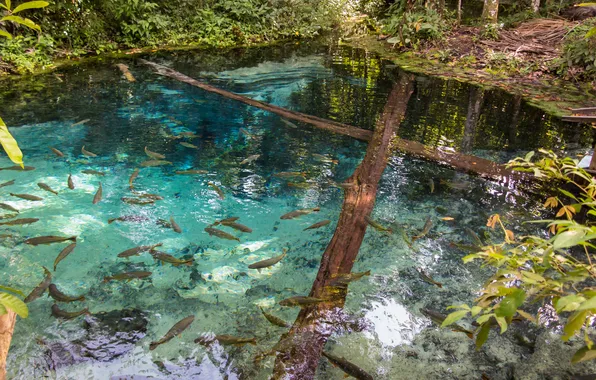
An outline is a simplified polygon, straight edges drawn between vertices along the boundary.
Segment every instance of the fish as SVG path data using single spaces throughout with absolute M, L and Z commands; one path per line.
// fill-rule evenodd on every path
M 412 240 L 411 242 L 405 230 L 406 229 L 402 229 L 402 237 L 404 241 L 408 246 L 410 248 L 412 248 Z
M 178 233 L 182 233 L 182 231 L 180 227 L 174 220 L 172 216 L 170 218 L 170 223 L 172 227 L 173 230 Z
M 282 254 L 265 260 L 259 261 L 249 265 L 248 268 L 251 269 L 255 269 L 259 270 L 265 268 L 270 267 L 276 264 L 282 260 L 287 254 L 287 250 L 285 249 L 284 249 Z
M 195 132 L 182 132 L 177 135 L 180 136 L 191 139 L 194 138 L 198 137 Z M 177 124 L 181 124 L 183 123 L 175 119 L 170 118 L 170 120 L 174 120 Z
M 53 147 L 50 147 L 51 151 L 58 157 L 64 157 L 64 153 L 59 150 Z
M 331 185 L 342 189 L 350 189 L 358 185 L 355 184 L 357 183 L 350 182 L 346 182 L 342 183 L 332 182 Z
M 459 249 L 466 252 L 475 253 L 482 249 L 477 246 L 473 245 L 469 245 L 461 244 L 453 242 L 450 242 L 449 246 L 452 247 Z
M 240 218 L 238 217 L 228 217 L 230 218 L 223 219 L 219 221 L 215 221 L 213 225 L 217 225 L 221 224 L 232 223 L 238 220 Z
M 428 182 L 430 189 L 430 193 L 434 193 L 435 189 L 435 184 L 433 179 L 431 177 L 428 181 Z
M 155 202 L 155 200 L 149 199 L 141 199 L 126 197 L 122 197 L 121 199 L 124 203 L 138 205 L 145 205 L 154 204 Z
M 254 139 L 254 136 L 245 129 L 240 127 L 239 132 L 249 139 Z
M 431 321 L 440 326 L 446 318 L 447 316 L 443 314 L 433 310 L 424 308 L 418 310 L 425 316 L 431 320 Z M 465 333 L 470 339 L 473 339 L 474 333 L 468 329 L 465 328 L 458 324 L 455 323 L 448 326 L 452 331 L 461 332 Z
M 4 203 L 0 203 L 0 208 L 3 209 L 14 212 L 19 213 L 19 210 L 15 208 L 14 207 Z
M 117 255 L 119 257 L 124 258 L 132 256 L 139 255 L 144 252 L 150 251 L 157 247 L 161 246 L 164 244 L 162 243 L 158 243 L 153 245 L 147 246 L 140 246 L 128 249 L 122 252 Z
M 140 169 L 139 168 L 135 168 L 135 169 L 131 175 L 129 179 L 129 188 L 132 190 L 134 187 L 133 183 L 134 181 L 137 177 L 140 171 Z
M 427 235 L 427 234 L 430 230 L 431 229 L 433 224 L 431 219 L 430 216 L 429 216 L 426 221 L 421 232 L 417 235 L 412 237 L 411 242 L 412 240 L 412 243 L 421 238 Z
M 175 257 L 164 252 L 158 251 L 152 249 L 150 252 L 151 256 L 156 260 L 172 264 L 172 265 L 178 267 L 176 266 L 183 265 L 192 266 L 193 262 L 194 262 L 194 258 L 191 257 L 190 259 L 184 260 L 179 259 Z
M 92 120 L 90 119 L 86 119 L 82 120 L 73 124 L 71 124 L 71 127 L 73 127 L 84 124 Z
M 113 280 L 122 281 L 130 281 L 134 279 L 143 279 L 148 277 L 152 275 L 152 272 L 142 271 L 134 271 L 130 272 L 120 273 L 112 276 L 108 276 L 104 277 L 103 282 L 105 283 Z
M 171 223 L 166 220 L 162 219 L 157 219 L 156 224 L 162 227 L 167 228 L 172 228 L 172 227 Z
M 199 147 L 193 144 L 186 142 L 180 142 L 179 144 L 185 147 L 193 149 L 198 149 Z
M 77 297 L 76 296 L 72 297 L 65 294 L 60 291 L 55 284 L 50 284 L 48 290 L 50 298 L 51 296 L 55 301 L 62 302 L 67 302 L 84 301 L 86 296 L 82 295 Z
M 54 190 L 48 185 L 40 182 L 40 183 L 37 184 L 40 188 L 47 191 L 57 195 L 58 193 L 58 192 Z
M 464 228 L 465 231 L 470 237 L 473 241 L 475 245 L 479 247 L 483 247 L 484 245 L 483 243 L 477 234 L 471 229 L 467 227 Z
M 464 182 L 454 182 L 441 179 L 439 182 L 444 185 L 452 189 L 459 190 L 465 190 L 469 188 L 470 187 L 470 183 Z
M 285 220 L 287 220 L 295 218 L 312 213 L 312 212 L 316 212 L 320 211 L 320 207 L 314 207 L 316 208 L 306 209 L 296 210 L 281 216 L 280 219 Z
M 194 316 L 188 316 L 175 324 L 162 338 L 155 342 L 151 342 L 149 346 L 150 350 L 154 350 L 158 346 L 167 342 L 175 337 L 179 335 L 190 326 L 193 322 L 195 318 Z
M 351 282 L 359 280 L 363 277 L 371 274 L 370 270 L 363 272 L 349 273 L 339 274 L 333 275 L 329 284 L 331 286 L 347 286 Z
M 90 315 L 89 309 L 87 308 L 84 309 L 79 311 L 73 312 L 68 312 L 60 309 L 57 304 L 53 304 L 51 308 L 51 315 L 57 318 L 59 318 L 68 320 L 73 319 L 79 316 L 84 315 Z
M 8 193 L 12 196 L 27 200 L 32 201 L 40 201 L 44 199 L 41 197 L 36 196 L 28 194 L 22 194 Z
M 35 167 L 29 166 L 25 166 L 23 167 L 16 165 L 8 167 L 0 168 L 0 171 L 4 170 L 19 171 L 30 171 L 35 170 Z
M 417 268 L 418 273 L 420 278 L 421 279 L 425 282 L 429 283 L 429 284 L 437 286 L 437 287 L 442 288 L 442 283 L 436 281 L 421 268 Z
M 312 154 L 312 155 L 317 161 L 325 163 L 330 163 L 337 164 L 340 162 L 337 160 L 335 160 L 328 157 L 328 156 L 315 153 Z
M 76 236 L 67 237 L 55 236 L 49 235 L 51 236 L 45 236 L 30 238 L 24 241 L 27 244 L 35 246 L 45 244 L 59 243 L 60 242 L 69 241 L 76 242 L 77 238 Z
M 393 232 L 392 228 L 388 227 L 385 227 L 376 221 L 371 218 L 368 215 L 364 217 L 365 221 L 371 226 L 377 230 L 381 232 L 387 232 L 391 234 L 393 233 Z
M 157 160 L 161 160 L 165 159 L 165 155 L 155 152 L 151 151 L 147 149 L 147 146 L 144 147 L 144 153 L 145 151 L 146 155 L 153 159 Z
M 224 198 L 225 200 L 225 196 L 222 190 L 216 185 L 212 182 L 208 182 L 208 185 L 211 186 L 218 195 L 219 198 L 223 200 Z
M 0 223 L 0 225 L 22 225 L 35 223 L 36 222 L 40 220 L 37 218 L 23 218 L 21 219 L 17 219 L 10 221 Z
M 111 224 L 116 221 L 135 222 L 141 223 L 150 220 L 147 217 L 139 215 L 124 215 L 126 216 L 122 216 L 108 219 L 108 224 Z
M 250 228 L 244 225 L 234 222 L 220 222 L 220 224 L 234 229 L 243 232 L 248 233 L 252 233 L 253 230 Z
M 61 261 L 67 256 L 74 250 L 76 246 L 76 242 L 73 242 L 62 250 L 56 258 L 54 262 L 54 271 L 56 271 L 57 266 L 60 261 Z
M 120 64 L 115 64 L 115 65 L 122 73 L 125 78 L 130 82 L 134 82 L 136 81 L 134 77 L 130 71 L 129 72 L 129 68 L 127 65 L 119 63 Z
M 273 177 L 284 178 L 293 178 L 300 177 L 304 178 L 305 177 L 307 173 L 305 172 L 280 172 L 273 174 Z
M 103 191 L 101 182 L 99 182 L 99 186 L 98 189 L 95 194 L 93 199 L 92 204 L 96 204 L 101 201 Z
M 105 176 L 105 173 L 103 172 L 92 170 L 83 170 L 82 173 L 91 175 L 104 176 Z
M 238 345 L 249 344 L 256 345 L 256 338 L 249 338 L 237 337 L 230 335 L 206 335 L 198 337 L 194 341 L 195 343 L 204 345 L 208 346 L 217 341 L 222 345 Z
M 287 322 L 278 317 L 268 313 L 263 310 L 263 308 L 260 308 L 261 311 L 264 317 L 272 324 L 281 327 L 290 327 L 291 325 Z
M 195 175 L 208 174 L 208 171 L 206 170 L 201 170 L 192 169 L 188 170 L 183 170 L 175 171 L 175 174 L 186 175 Z
M 256 155 L 251 155 L 247 157 L 247 158 L 240 162 L 240 165 L 243 165 L 248 164 L 255 161 L 256 160 L 260 157 L 260 154 L 254 154 Z
M 240 241 L 240 239 L 224 231 L 214 228 L 210 227 L 206 227 L 204 230 L 211 236 L 215 236 L 219 238 L 230 240 Z
M 97 157 L 97 154 L 91 152 L 86 150 L 84 145 L 81 150 L 84 155 L 90 157 Z
M 0 216 L 0 220 L 10 219 L 14 218 L 20 214 L 18 213 L 14 213 L 10 214 L 5 214 Z
M 292 128 L 297 128 L 299 127 L 295 124 L 283 118 L 281 118 L 281 121 L 286 125 Z
M 316 183 L 308 182 L 289 182 L 288 181 L 287 186 L 297 188 L 304 189 L 308 189 L 315 185 L 316 185 Z
M 359 380 L 373 380 L 373 376 L 368 373 L 361 368 L 342 357 L 338 357 L 331 354 L 325 351 L 322 351 L 322 355 L 328 359 L 333 365 L 338 367 L 349 376 L 351 376 Z
M 51 272 L 45 267 L 42 267 L 44 270 L 45 277 L 31 292 L 24 300 L 25 304 L 31 302 L 39 298 L 47 289 L 50 286 L 52 278 Z
M 12 185 L 16 182 L 15 181 L 14 179 L 9 181 L 8 181 L 1 184 L 0 183 L 0 188 Z
M 287 307 L 296 306 L 306 306 L 323 302 L 326 300 L 318 298 L 306 296 L 295 296 L 280 301 L 278 305 Z
M 74 183 L 72 179 L 72 177 L 70 174 L 68 177 L 68 181 L 67 181 L 69 189 L 73 190 L 75 188 Z
M 169 161 L 161 160 L 149 160 L 142 162 L 140 165 L 143 167 L 153 167 L 167 165 L 172 165 L 173 163 Z
M 304 231 L 312 229 L 316 229 L 327 225 L 332 221 L 329 220 L 325 220 L 318 222 L 308 227 L 303 230 Z

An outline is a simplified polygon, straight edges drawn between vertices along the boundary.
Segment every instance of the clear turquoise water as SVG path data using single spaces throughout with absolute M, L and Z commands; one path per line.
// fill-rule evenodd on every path
M 320 257 L 330 239 L 341 209 L 342 192 L 331 184 L 347 179 L 364 156 L 366 144 L 301 124 L 291 129 L 276 116 L 158 76 L 130 61 L 130 69 L 137 81 L 129 84 L 110 61 L 63 70 L 58 78 L 52 75 L 7 86 L 2 93 L 7 106 L 2 115 L 23 148 L 26 164 L 37 168 L 29 172 L 0 171 L 0 183 L 15 178 L 15 185 L 0 189 L 0 200 L 21 209 L 20 217 L 40 218 L 34 225 L 0 228 L 0 234 L 14 234 L 0 245 L 0 282 L 28 292 L 43 279 L 41 265 L 49 267 L 65 244 L 33 247 L 22 243 L 25 238 L 43 235 L 78 235 L 77 249 L 59 264 L 53 280 L 65 294 L 86 294 L 87 301 L 59 305 L 70 312 L 87 306 L 93 314 L 138 308 L 148 321 L 145 332 L 119 356 L 103 362 L 84 357 L 59 363 L 57 359 L 69 344 L 85 335 L 84 317 L 61 323 L 49 315 L 52 301 L 45 296 L 29 304 L 31 317 L 18 321 L 8 363 L 9 378 L 102 379 L 136 375 L 151 378 L 217 379 L 222 378 L 265 379 L 271 374 L 272 358 L 255 365 L 254 356 L 273 347 L 285 329 L 270 325 L 259 312 L 259 306 L 291 322 L 299 310 L 278 307 L 277 302 L 292 295 L 307 295 L 318 268 Z M 368 230 L 354 271 L 371 270 L 372 276 L 350 286 L 345 313 L 365 326 L 363 331 L 344 330 L 330 339 L 327 349 L 352 361 L 381 379 L 443 378 L 479 378 L 483 372 L 494 378 L 543 378 L 543 374 L 584 373 L 589 367 L 568 368 L 556 359 L 574 352 L 549 331 L 521 330 L 538 340 L 534 351 L 519 345 L 513 337 L 494 337 L 480 353 L 463 334 L 438 329 L 417 310 L 423 306 L 442 311 L 450 304 L 471 301 L 488 272 L 473 265 L 463 265 L 460 259 L 465 253 L 453 248 L 451 242 L 471 243 L 466 227 L 486 238 L 499 238 L 485 228 L 486 216 L 499 212 L 508 223 L 540 214 L 540 198 L 529 196 L 514 187 L 472 177 L 432 163 L 397 154 L 391 158 L 381 182 L 373 217 L 396 231 L 403 229 L 412 237 L 430 215 L 435 227 L 410 250 L 399 233 L 388 235 Z M 244 51 L 161 54 L 150 58 L 230 90 L 300 111 L 371 129 L 384 102 L 396 70 L 360 51 L 309 46 L 285 46 Z M 519 126 L 512 127 L 506 111 L 513 100 L 504 93 L 490 93 L 471 152 L 501 161 L 539 146 L 581 152 L 589 143 L 589 131 L 573 129 L 525 105 Z M 400 136 L 430 144 L 459 149 L 468 96 L 466 85 L 419 77 Z M 120 198 L 131 196 L 127 178 L 146 158 L 143 147 L 164 154 L 173 165 L 141 169 L 135 188 L 165 197 L 151 206 L 126 205 Z M 116 255 L 127 248 L 163 242 L 162 250 L 176 256 L 194 256 L 194 266 L 157 265 L 148 254 L 121 260 Z M 258 346 L 205 348 L 192 342 L 199 334 L 208 333 L 257 336 Z M 239 243 L 209 236 L 203 229 L 218 219 L 234 216 L 254 231 L 249 234 L 223 228 L 241 239 Z M 177 320 L 195 314 L 195 322 L 179 337 L 149 352 L 149 342 L 159 339 Z M 295 189 L 271 175 L 283 171 L 306 171 L 310 189 Z M 103 283 L 103 277 L 130 270 L 152 271 L 151 279 Z M 289 254 L 280 264 L 260 272 L 248 269 L 250 263 L 280 254 L 285 247 Z M 294 209 L 320 207 L 322 211 L 293 220 L 279 220 L 280 216 Z M 322 360 L 317 375 L 320 379 L 340 379 L 343 373 Z M 423 283 L 415 270 L 422 267 L 444 285 L 442 289 Z M 109 218 L 133 214 L 147 219 L 141 223 L 106 223 Z M 173 216 L 184 232 L 161 228 L 155 220 Z M 31 193 L 45 198 L 41 203 L 14 199 L 8 193 Z M 179 176 L 173 172 L 191 168 L 209 170 L 205 176 Z M 439 179 L 467 183 L 469 188 L 457 191 L 439 183 Z M 311 232 L 302 229 L 325 218 L 333 223 Z M 316 162 L 312 153 L 329 155 L 340 164 Z M 101 180 L 104 199 L 94 206 L 91 201 Z M 190 140 L 172 139 L 181 132 L 194 132 L 201 137 Z M 214 182 L 226 193 L 223 201 L 206 183 Z M 260 154 L 258 161 L 245 166 L 238 163 L 252 154 Z M 43 181 L 59 192 L 56 196 L 36 187 Z M 106 172 L 104 178 L 82 173 L 86 168 Z M 99 157 L 87 158 L 80 154 L 83 145 Z M 57 159 L 48 147 L 59 148 L 67 157 Z M 77 188 L 68 190 L 66 180 L 71 173 Z M 183 140 L 198 145 L 197 151 L 180 145 Z M 246 128 L 255 138 L 247 139 L 238 129 Z M 437 188 L 432 194 L 427 183 L 433 177 Z M 439 220 L 445 216 L 456 218 L 452 223 Z M 3 157 L 0 167 L 13 165 Z M 71 125 L 86 118 L 91 120 L 78 126 Z M 514 129 L 519 139 L 508 139 Z

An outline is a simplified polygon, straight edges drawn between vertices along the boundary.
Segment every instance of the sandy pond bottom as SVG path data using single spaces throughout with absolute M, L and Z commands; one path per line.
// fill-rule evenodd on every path
M 302 126 L 288 127 L 278 117 L 196 91 L 161 78 L 139 74 L 135 85 L 123 84 L 118 72 L 106 68 L 92 75 L 109 77 L 94 105 L 82 96 L 78 109 L 87 104 L 84 123 L 71 127 L 76 120 L 58 120 L 20 126 L 12 130 L 26 153 L 26 164 L 37 169 L 28 172 L 0 171 L 0 182 L 16 179 L 16 184 L 0 189 L 0 201 L 21 209 L 20 216 L 41 219 L 30 226 L 1 226 L 0 234 L 7 234 L 0 247 L 0 282 L 29 292 L 43 279 L 42 265 L 52 269 L 55 257 L 67 243 L 33 247 L 23 243 L 24 238 L 45 235 L 78 236 L 76 249 L 52 271 L 54 283 L 67 295 L 85 294 L 86 301 L 59 305 L 70 312 L 88 307 L 92 315 L 62 322 L 49 315 L 53 301 L 45 296 L 29 304 L 31 317 L 18 321 L 8 361 L 9 379 L 107 379 L 111 378 L 200 379 L 266 379 L 271 373 L 272 357 L 255 366 L 254 356 L 273 347 L 285 329 L 270 325 L 260 313 L 259 306 L 291 323 L 299 310 L 278 306 L 280 299 L 309 293 L 323 252 L 332 235 L 341 209 L 342 191 L 332 184 L 346 180 L 364 155 L 365 144 Z M 484 373 L 491 379 L 562 379 L 595 371 L 588 363 L 572 367 L 567 363 L 578 344 L 562 344 L 557 334 L 557 321 L 550 321 L 550 330 L 521 325 L 505 336 L 494 335 L 479 352 L 464 334 L 439 329 L 418 311 L 423 307 L 445 312 L 445 306 L 471 301 L 489 272 L 460 260 L 465 254 L 450 243 L 472 243 L 467 227 L 486 239 L 500 239 L 485 227 L 487 215 L 499 212 L 509 224 L 539 214 L 540 204 L 510 186 L 489 182 L 397 154 L 391 160 L 382 179 L 373 218 L 396 231 L 392 235 L 368 230 L 354 271 L 372 270 L 371 276 L 351 285 L 344 313 L 349 321 L 328 342 L 326 349 L 357 364 L 379 379 L 479 379 Z M 325 81 L 335 73 L 322 69 L 317 56 L 305 61 L 289 61 L 226 74 L 226 80 L 237 80 L 281 106 L 300 85 L 264 86 L 272 70 L 301 78 Z M 128 187 L 129 176 L 146 158 L 143 147 L 165 154 L 172 165 L 142 168 L 135 182 L 136 191 L 158 194 L 164 198 L 148 206 L 128 205 L 120 199 L 133 195 Z M 160 249 L 177 257 L 195 258 L 192 266 L 158 265 L 148 253 L 123 260 L 116 255 L 130 247 L 162 243 Z M 239 222 L 252 228 L 252 234 L 221 228 L 239 238 L 240 242 L 218 239 L 203 230 L 217 219 L 239 216 Z M 204 347 L 192 341 L 206 332 L 257 338 L 257 345 Z M 150 352 L 149 343 L 162 337 L 175 322 L 194 314 L 195 322 L 177 338 Z M 103 282 L 104 277 L 131 270 L 152 272 L 150 279 Z M 289 255 L 272 268 L 260 271 L 248 269 L 249 264 L 281 253 L 285 247 Z M 285 171 L 304 172 L 308 187 L 293 187 L 273 174 Z M 429 215 L 434 224 L 429 234 L 409 248 L 400 231 L 411 237 L 421 230 Z M 340 379 L 343 373 L 322 358 L 317 376 L 321 379 Z M 280 220 L 280 216 L 293 210 L 320 206 L 321 211 L 292 220 Z M 442 289 L 419 280 L 416 268 L 422 268 L 444 285 Z M 172 216 L 183 230 L 179 234 L 156 223 Z M 8 192 L 34 194 L 45 198 L 37 203 L 11 197 Z M 192 169 L 208 170 L 207 175 L 176 175 L 175 170 Z M 326 218 L 333 222 L 320 229 L 302 231 L 307 227 Z M 141 222 L 106 221 L 124 215 L 137 217 Z M 103 188 L 103 200 L 91 204 L 100 181 Z M 59 192 L 58 196 L 37 188 L 42 181 Z M 222 201 L 207 182 L 216 183 L 226 195 Z M 240 162 L 252 154 L 261 155 L 254 163 L 240 166 Z M 326 155 L 340 163 L 321 162 L 312 154 Z M 99 156 L 91 158 L 80 155 L 82 145 Z M 129 86 L 125 97 L 113 98 L 121 86 Z M 66 157 L 54 157 L 48 147 L 60 148 Z M 175 138 L 186 132 L 196 132 L 196 138 Z M 74 180 L 75 190 L 66 187 L 69 173 Z M 102 171 L 104 176 L 84 174 L 83 170 Z M 440 183 L 440 179 L 458 184 L 455 188 Z M 193 143 L 198 149 L 183 147 L 180 142 Z M 429 179 L 434 180 L 436 191 L 430 192 Z M 12 165 L 3 158 L 0 167 Z

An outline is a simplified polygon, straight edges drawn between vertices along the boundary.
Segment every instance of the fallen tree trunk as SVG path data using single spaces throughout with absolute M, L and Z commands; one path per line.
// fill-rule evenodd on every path
M 155 69 L 158 74 L 172 78 L 207 91 L 212 92 L 279 115 L 288 119 L 307 123 L 331 132 L 346 135 L 364 141 L 370 141 L 373 135 L 372 131 L 301 113 L 251 99 L 201 82 L 162 65 L 140 59 L 138 61 Z M 395 148 L 409 154 L 432 161 L 437 161 L 453 168 L 496 180 L 505 181 L 510 176 L 519 174 L 495 162 L 478 157 L 446 151 L 430 147 L 417 142 L 401 139 L 396 139 Z
M 15 325 L 16 321 L 16 315 L 12 310 L 7 310 L 7 314 L 1 315 L 0 318 L 0 380 L 6 380 L 6 362 L 9 349 L 12 338 Z
M 346 182 L 355 184 L 346 190 L 342 209 L 334 235 L 323 255 L 318 273 L 309 296 L 332 300 L 302 309 L 290 331 L 282 337 L 276 349 L 277 355 L 273 375 L 273 379 L 314 379 L 321 352 L 332 330 L 329 326 L 329 321 L 343 306 L 347 292 L 346 288 L 330 287 L 330 282 L 336 275 L 350 273 L 357 256 L 366 231 L 367 223 L 365 219 L 372 211 L 376 198 L 378 183 L 387 164 L 387 160 L 391 153 L 391 146 L 398 128 L 405 114 L 408 102 L 413 90 L 412 76 L 405 73 L 395 85 L 387 101 L 382 117 L 378 122 L 362 163 L 358 166 L 353 174 Z

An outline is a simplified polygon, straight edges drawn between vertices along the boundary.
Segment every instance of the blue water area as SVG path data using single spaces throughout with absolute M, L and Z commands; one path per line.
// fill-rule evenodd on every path
M 278 306 L 280 299 L 309 293 L 322 255 L 331 238 L 341 210 L 344 192 L 337 184 L 347 180 L 364 156 L 368 144 L 272 114 L 158 75 L 133 59 L 92 62 L 43 76 L 3 84 L 3 117 L 24 151 L 26 165 L 36 167 L 31 171 L 0 170 L 0 183 L 14 179 L 16 184 L 0 188 L 0 201 L 20 210 L 18 218 L 39 218 L 37 223 L 21 226 L 0 225 L 0 283 L 29 292 L 43 280 L 43 265 L 52 272 L 52 281 L 64 294 L 85 296 L 85 300 L 57 305 L 68 312 L 88 308 L 91 313 L 65 322 L 50 315 L 54 301 L 45 295 L 29 304 L 30 318 L 18 320 L 8 360 L 9 379 L 57 378 L 266 379 L 272 373 L 273 357 L 256 362 L 254 357 L 272 348 L 286 330 L 269 324 L 258 307 L 292 323 L 299 309 Z M 379 379 L 446 378 L 544 378 L 544 374 L 584 373 L 591 368 L 587 365 L 572 368 L 559 358 L 572 356 L 574 345 L 563 345 L 553 330 L 521 328 L 517 332 L 534 342 L 532 348 L 519 343 L 514 334 L 492 337 L 480 352 L 464 334 L 438 328 L 418 310 L 423 307 L 443 311 L 451 304 L 471 302 L 491 271 L 460 260 L 467 253 L 456 246 L 473 244 L 476 233 L 485 243 L 503 238 L 485 226 L 488 215 L 499 213 L 516 235 L 537 230 L 517 222 L 542 215 L 541 197 L 519 190 L 516 183 L 495 183 L 397 152 L 390 157 L 378 191 L 373 218 L 393 231 L 392 235 L 369 228 L 353 271 L 371 271 L 371 275 L 351 285 L 345 308 L 346 325 L 327 342 L 327 350 L 352 361 Z M 225 89 L 291 109 L 372 130 L 399 70 L 364 51 L 311 45 L 284 45 L 246 50 L 161 53 L 144 57 Z M 590 131 L 566 125 L 525 104 L 520 108 L 519 123 L 512 128 L 507 110 L 516 99 L 496 90 L 489 93 L 468 152 L 502 161 L 537 147 L 584 152 L 590 147 Z M 469 86 L 419 76 L 399 137 L 461 151 L 468 97 Z M 77 247 L 52 270 L 57 254 L 71 242 L 32 246 L 23 240 L 44 235 L 77 236 Z M 206 334 L 226 334 L 257 339 L 257 345 L 228 346 L 195 344 L 193 340 Z M 156 248 L 188 263 L 179 265 L 158 262 L 147 252 L 124 259 L 116 255 L 128 248 L 159 244 Z M 211 235 L 204 229 L 229 216 L 253 230 L 245 233 L 226 226 L 213 226 L 239 240 L 231 240 Z M 149 343 L 161 339 L 175 323 L 192 314 L 195 321 L 177 337 L 150 351 Z M 341 379 L 342 371 L 322 359 L 316 376 L 321 379 Z M 288 253 L 277 265 L 257 271 L 248 265 L 283 253 Z M 131 271 L 152 272 L 148 278 L 119 281 L 104 278 Z M 147 167 L 145 147 L 166 157 L 164 165 Z M 434 226 L 410 247 L 407 241 L 420 232 L 429 216 Z M 321 208 L 293 220 L 279 219 L 289 211 Z M 421 281 L 417 269 L 422 269 L 442 284 L 442 288 Z M 130 83 L 113 64 L 126 63 L 136 80 Z M 145 206 L 125 202 L 149 200 L 145 194 L 156 194 L 163 198 Z M 42 197 L 41 202 L 16 198 L 9 193 L 25 193 Z M 327 218 L 332 223 L 317 229 L 303 229 Z M 58 192 L 54 194 L 37 187 L 40 181 Z M 181 234 L 167 225 L 171 219 L 181 227 Z M 176 174 L 184 170 L 202 170 L 204 174 Z M 101 182 L 102 200 L 92 203 Z M 137 167 L 139 171 L 131 189 L 128 181 Z M 0 167 L 13 166 L 7 158 L 1 158 Z M 64 153 L 64 158 L 54 155 L 51 146 Z M 83 156 L 82 147 L 98 156 Z M 75 189 L 66 184 L 70 174 Z M 258 154 L 251 163 L 241 162 Z

